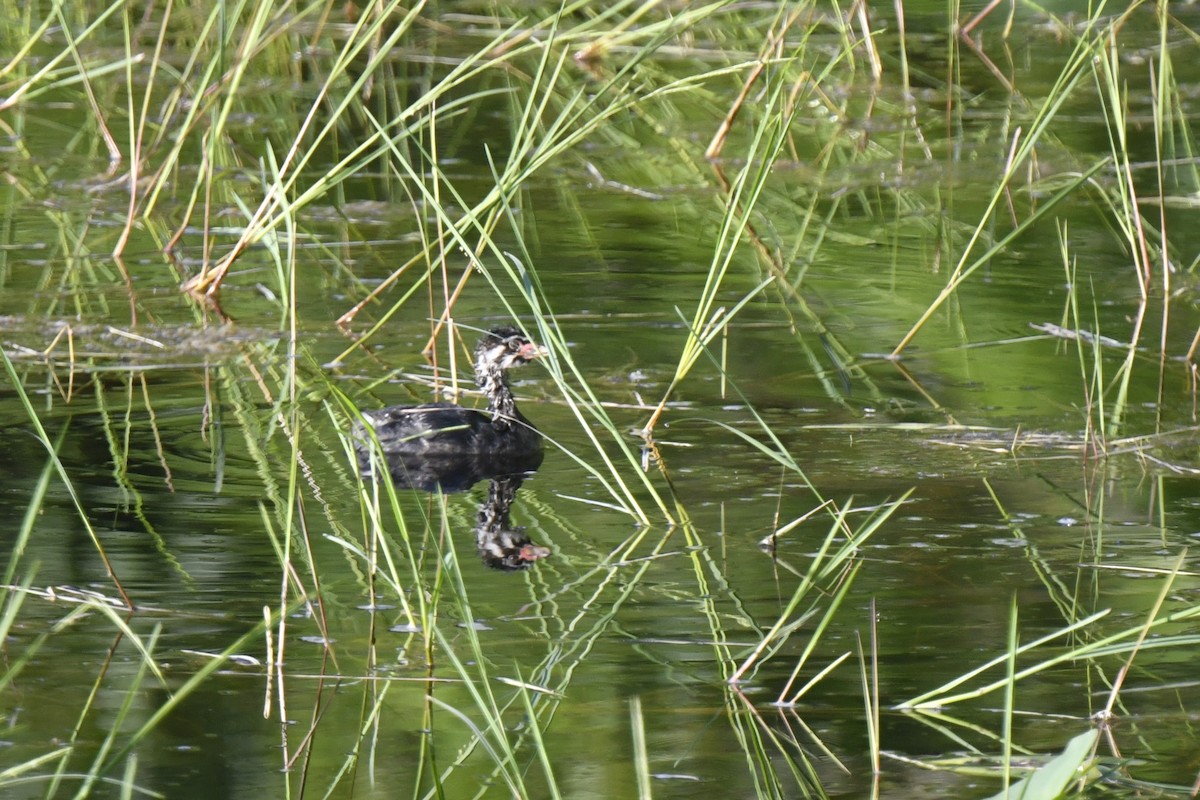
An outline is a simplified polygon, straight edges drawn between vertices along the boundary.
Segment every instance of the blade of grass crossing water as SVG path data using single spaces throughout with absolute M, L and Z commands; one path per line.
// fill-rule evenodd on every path
M 1016 679 L 1016 658 L 1019 647 L 1018 622 L 1019 615 L 1016 594 L 1014 593 L 1010 601 L 1007 651 L 1005 659 L 1006 679 L 1004 690 L 1004 703 L 1001 762 L 1002 766 L 1002 783 L 1004 791 L 1009 790 L 1011 779 L 1013 740 L 1013 717 L 1015 709 Z

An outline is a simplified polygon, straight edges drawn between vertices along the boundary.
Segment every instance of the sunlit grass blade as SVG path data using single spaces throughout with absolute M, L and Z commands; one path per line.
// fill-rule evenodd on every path
M 1013 680 L 1020 681 L 1062 663 L 1083 659 L 1130 653 L 1147 648 L 1173 648 L 1190 646 L 1199 641 L 1200 637 L 1191 635 L 1165 635 L 1150 642 L 1143 641 L 1147 630 L 1200 617 L 1200 607 L 1191 607 L 1149 620 L 1146 624 L 1131 628 L 1072 647 L 1015 673 Z M 986 695 L 1005 686 L 1008 679 L 996 680 L 973 690 L 952 694 L 946 692 L 990 668 L 1006 662 L 1007 654 L 990 661 L 958 677 L 939 688 L 898 704 L 896 708 L 903 709 L 927 707 L 941 707 Z M 1086 628 L 1099 619 L 1107 615 L 1109 611 L 1102 611 L 1017 648 L 1021 654 L 1063 635 Z
M 645 721 L 642 709 L 640 697 L 636 695 L 629 700 L 630 724 L 632 734 L 633 760 L 633 768 L 637 779 L 638 795 L 639 800 L 648 800 L 652 797 L 651 786 L 651 779 L 645 729 Z
M 1038 768 L 1030 775 L 1025 777 L 993 796 L 989 800 L 1056 800 L 1064 796 L 1070 786 L 1085 777 L 1091 763 L 1095 745 L 1099 736 L 1098 730 L 1092 729 L 1076 736 L 1069 741 L 1063 752 Z

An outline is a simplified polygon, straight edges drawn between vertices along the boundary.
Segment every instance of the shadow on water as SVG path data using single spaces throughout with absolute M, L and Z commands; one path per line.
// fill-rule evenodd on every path
M 510 508 L 522 483 L 534 474 L 541 464 L 544 456 L 540 450 L 522 457 L 509 458 L 481 455 L 446 455 L 428 456 L 418 453 L 387 452 L 383 454 L 387 467 L 387 474 L 398 488 L 434 493 L 464 493 L 483 480 L 489 481 L 488 496 L 479 506 L 475 531 L 477 550 L 484 564 L 497 570 L 514 571 L 528 568 L 533 562 L 549 555 L 550 549 L 533 543 L 523 527 L 512 527 L 510 520 Z M 357 457 L 364 478 L 374 479 L 377 454 L 371 442 L 364 442 L 360 434 L 353 439 Z

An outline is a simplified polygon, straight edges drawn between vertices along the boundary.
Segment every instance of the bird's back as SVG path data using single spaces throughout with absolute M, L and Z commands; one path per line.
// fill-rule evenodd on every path
M 446 455 L 485 455 L 493 457 L 530 454 L 541 451 L 541 437 L 529 422 L 519 415 L 498 426 L 491 413 L 467 408 L 449 403 L 431 403 L 413 406 L 398 406 L 362 412 L 364 419 L 372 426 L 384 452 L 431 456 Z

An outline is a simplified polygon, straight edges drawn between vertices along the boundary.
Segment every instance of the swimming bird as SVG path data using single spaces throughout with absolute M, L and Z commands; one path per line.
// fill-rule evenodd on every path
M 474 349 L 474 370 L 477 383 L 487 400 L 486 411 L 445 402 L 396 406 L 362 412 L 363 421 L 372 428 L 395 479 L 405 485 L 429 489 L 425 484 L 438 484 L 448 491 L 467 488 L 478 479 L 504 474 L 516 474 L 536 469 L 542 461 L 542 438 L 535 427 L 520 413 L 508 382 L 507 372 L 511 367 L 522 366 L 545 354 L 545 349 L 531 341 L 522 331 L 512 327 L 498 327 L 487 332 Z M 354 439 L 360 467 L 366 473 L 371 467 L 371 444 L 361 425 Z M 458 480 L 463 486 L 447 486 L 444 479 L 454 472 L 464 473 Z

